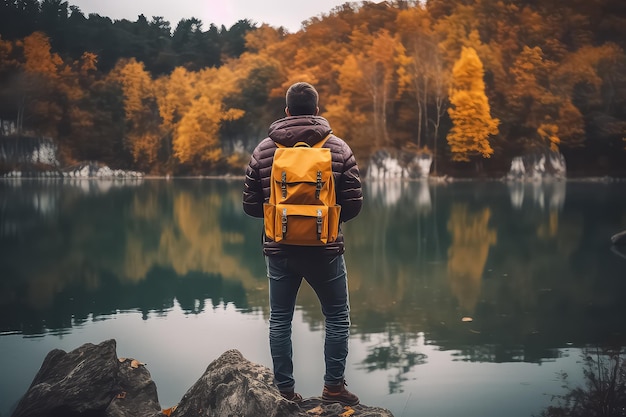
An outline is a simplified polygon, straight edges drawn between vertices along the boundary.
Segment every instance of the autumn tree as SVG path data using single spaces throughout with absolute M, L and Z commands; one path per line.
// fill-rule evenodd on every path
M 64 63 L 58 54 L 52 52 L 48 37 L 44 33 L 36 32 L 16 43 L 22 49 L 23 57 L 21 71 L 16 88 L 19 94 L 17 112 L 17 124 L 18 135 L 26 126 L 37 131 L 41 134 L 49 136 L 56 136 L 57 123 L 60 121 L 62 110 L 57 96 L 60 76 Z
M 73 104 L 71 112 L 70 131 L 67 139 L 63 139 L 73 159 L 78 161 L 85 160 L 100 161 L 112 168 L 145 170 L 145 166 L 141 166 L 135 162 L 130 145 L 126 137 L 127 133 L 127 123 L 125 117 L 123 87 L 118 81 L 113 82 L 112 77 L 101 78 L 98 72 L 90 70 L 84 59 L 90 59 L 87 55 L 74 65 L 79 67 L 76 77 L 83 88 L 83 94 L 79 101 Z
M 354 113 L 358 120 L 363 120 L 362 114 L 369 125 L 364 133 L 355 137 L 364 141 L 363 145 L 371 150 L 383 147 L 392 147 L 397 145 L 392 139 L 389 133 L 390 126 L 389 117 L 393 109 L 392 105 L 397 98 L 397 55 L 402 52 L 403 47 L 399 39 L 386 30 L 371 35 L 360 30 L 355 30 L 351 36 L 351 41 L 353 52 L 344 57 L 343 63 L 337 67 L 338 74 L 339 97 L 331 96 L 329 100 L 333 112 L 346 115 Z M 354 126 L 346 126 L 348 130 L 353 130 Z M 346 122 L 354 124 L 356 120 Z M 358 149 L 361 144 L 355 144 Z
M 398 69 L 400 86 L 413 95 L 416 105 L 417 116 L 416 127 L 416 149 L 421 150 L 430 148 L 437 154 L 437 144 L 441 122 L 447 106 L 447 92 L 449 72 L 444 66 L 444 62 L 438 45 L 439 37 L 433 28 L 434 23 L 427 8 L 413 7 L 400 12 L 397 18 L 398 30 L 406 50 L 405 54 L 397 56 L 401 64 Z
M 143 64 L 133 59 L 121 63 L 109 75 L 110 80 L 120 84 L 123 92 L 124 100 L 124 108 L 126 124 L 126 138 L 127 146 L 133 156 L 134 161 L 143 169 L 150 169 L 157 161 L 157 157 L 163 136 L 159 128 L 159 116 L 154 87 L 154 83 L 150 75 L 145 69 Z
M 195 94 L 188 109 L 174 127 L 172 146 L 174 154 L 181 163 L 185 164 L 190 163 L 214 165 L 222 159 L 222 146 L 219 133 L 221 127 L 225 121 L 234 120 L 243 116 L 243 111 L 235 108 L 230 108 L 225 105 L 225 98 L 238 91 L 239 74 L 234 67 L 222 66 L 223 67 L 205 69 L 198 74 L 193 90 Z
M 252 149 L 267 132 L 267 128 L 275 119 L 284 115 L 284 91 L 280 95 L 272 93 L 280 88 L 284 66 L 278 59 L 263 52 L 257 53 L 251 53 L 245 52 L 236 62 L 232 62 L 232 67 L 236 67 L 237 77 L 236 88 L 224 97 L 224 108 L 234 108 L 242 110 L 243 114 L 240 118 L 223 121 L 220 130 L 220 134 L 224 151 L 228 154 L 229 165 L 238 168 L 246 164 L 250 156 L 246 153 L 246 149 Z
M 460 59 L 454 65 L 449 96 L 451 107 L 448 111 L 454 125 L 448 134 L 447 138 L 452 154 L 452 159 L 456 161 L 469 161 L 471 156 L 478 155 L 488 159 L 494 152 L 488 140 L 489 136 L 497 134 L 499 121 L 491 117 L 488 99 L 485 93 L 485 87 L 483 79 L 484 70 L 480 59 L 473 48 L 463 47 Z
M 432 151 L 444 170 L 446 160 L 437 157 L 438 131 L 446 132 L 454 161 L 497 154 L 499 160 L 491 166 L 503 167 L 502 160 L 532 150 L 559 149 L 568 160 L 568 168 L 585 169 L 593 162 L 600 173 L 608 165 L 623 171 L 626 155 L 622 150 L 626 115 L 626 64 L 623 7 L 619 0 L 586 0 L 559 1 L 443 0 L 346 3 L 325 14 L 308 19 L 296 33 L 242 20 L 229 29 L 191 18 L 172 26 L 161 17 L 113 20 L 96 14 L 86 15 L 63 0 L 16 0 L 0 3 L 0 120 L 26 133 L 53 137 L 71 158 L 100 160 L 153 172 L 190 172 L 240 166 L 243 156 L 266 132 L 269 122 L 283 115 L 285 89 L 295 81 L 311 81 L 320 93 L 320 109 L 338 135 L 346 137 L 358 157 L 366 159 L 382 147 Z M 475 50 L 474 65 L 457 58 Z M 205 69 L 226 67 L 224 73 Z

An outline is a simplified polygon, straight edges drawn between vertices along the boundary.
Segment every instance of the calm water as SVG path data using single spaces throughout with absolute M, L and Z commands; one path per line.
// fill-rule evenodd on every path
M 586 347 L 625 346 L 626 259 L 611 251 L 609 236 L 626 228 L 626 183 L 560 183 L 541 186 L 487 182 L 462 182 L 437 186 L 418 183 L 374 182 L 365 184 L 366 203 L 360 217 L 344 226 L 353 323 L 347 374 L 348 385 L 366 404 L 384 407 L 399 416 L 430 416 L 531 417 L 553 403 L 550 396 L 565 393 L 558 373 L 567 372 L 574 384 L 583 382 L 582 354 Z M 195 180 L 116 182 L 82 180 L 71 182 L 0 181 L 0 384 L 0 416 L 8 416 L 51 349 L 73 350 L 83 344 L 116 338 L 118 357 L 133 357 L 147 363 L 164 409 L 175 405 L 215 358 L 229 348 L 239 349 L 247 359 L 270 367 L 266 277 L 259 245 L 261 221 L 247 217 L 240 208 L 241 181 Z M 297 389 L 306 397 L 320 395 L 323 371 L 323 320 L 315 297 L 309 287 L 302 287 L 294 327 Z

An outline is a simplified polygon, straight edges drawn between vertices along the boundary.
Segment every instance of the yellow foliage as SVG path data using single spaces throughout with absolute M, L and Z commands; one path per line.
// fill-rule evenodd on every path
M 338 78 L 338 82 L 341 87 L 342 92 L 345 94 L 357 94 L 363 90 L 364 77 L 359 60 L 357 58 L 354 54 L 348 54 L 344 59 L 343 63 L 338 69 L 339 74 Z
M 449 99 L 451 107 L 448 111 L 454 125 L 446 137 L 455 161 L 469 161 L 469 157 L 478 154 L 485 158 L 490 157 L 494 152 L 487 138 L 498 133 L 499 120 L 491 117 L 490 108 L 486 94 L 483 78 L 483 69 L 481 61 L 473 48 L 467 48 L 463 47 L 461 57 L 454 65 Z
M 179 122 L 181 117 L 189 110 L 196 95 L 197 95 L 196 86 L 197 74 L 189 71 L 182 67 L 177 67 L 168 77 L 164 77 L 158 80 L 156 84 L 156 98 L 161 118 L 161 123 L 163 130 L 167 132 L 172 130 L 175 124 Z
M 160 142 L 160 138 L 157 134 L 141 129 L 128 133 L 127 138 L 130 144 L 131 151 L 136 161 L 143 158 L 149 163 L 156 161 L 158 148 Z
M 177 127 L 173 141 L 173 145 L 174 155 L 183 163 L 190 162 L 195 156 L 199 156 L 202 161 L 217 161 L 221 155 L 218 138 L 219 127 L 219 123 L 221 119 L 221 104 L 210 101 L 208 97 L 203 96 L 194 102 L 188 112 L 184 114 Z
M 144 69 L 144 64 L 132 59 L 120 68 L 120 80 L 123 86 L 124 96 L 124 105 L 127 120 L 136 121 L 142 114 L 145 109 L 144 100 L 153 97 L 153 83 L 149 73 Z
M 273 46 L 278 47 L 283 39 L 284 37 L 277 29 L 264 23 L 260 27 L 253 31 L 249 31 L 245 36 L 246 42 L 246 48 L 250 51 L 258 53 L 269 47 Z
M 241 78 L 247 76 L 247 71 L 232 64 L 217 69 L 213 68 L 206 69 L 194 74 L 188 73 L 182 69 L 174 72 L 170 78 L 165 89 L 168 93 L 159 101 L 162 114 L 163 124 L 173 129 L 173 148 L 174 154 L 182 163 L 187 163 L 197 159 L 203 162 L 218 162 L 222 156 L 221 145 L 219 139 L 219 132 L 222 122 L 229 120 L 235 120 L 243 116 L 244 112 L 239 109 L 229 109 L 224 107 L 223 102 L 225 98 L 238 91 L 238 83 Z
M 361 129 L 367 123 L 367 116 L 352 105 L 349 98 L 343 94 L 336 96 L 332 96 L 328 98 L 328 103 L 325 107 L 326 110 L 323 116 L 327 118 L 333 127 L 333 131 L 338 135 L 350 141 L 351 144 L 358 145 L 353 142 L 358 140 L 362 133 Z
M 542 139 L 548 143 L 549 147 L 552 151 L 558 151 L 558 145 L 560 144 L 560 140 L 558 136 L 558 132 L 559 130 L 558 126 L 552 123 L 543 123 L 538 127 L 537 132 Z
M 145 69 L 143 63 L 131 59 L 120 64 L 109 74 L 110 80 L 119 83 L 122 87 L 124 98 L 124 107 L 128 130 L 126 137 L 127 142 L 135 161 L 141 161 L 151 166 L 157 159 L 157 154 L 161 144 L 162 134 L 157 128 L 157 121 L 155 115 L 156 102 L 155 91 L 155 84 L 149 73 Z
M 497 235 L 495 230 L 489 227 L 489 222 L 491 215 L 489 208 L 485 208 L 478 212 L 470 213 L 466 205 L 453 205 L 448 224 L 448 230 L 452 236 L 452 241 L 448 253 L 448 275 L 452 291 L 459 301 L 461 306 L 465 312 L 473 312 L 474 308 L 479 297 L 483 271 L 488 257 L 490 247 L 497 242 Z

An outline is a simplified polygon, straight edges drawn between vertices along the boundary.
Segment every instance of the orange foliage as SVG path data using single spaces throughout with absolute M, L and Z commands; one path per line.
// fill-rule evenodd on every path
M 393 2 L 344 4 L 326 15 L 309 19 L 296 34 L 264 25 L 246 32 L 246 52 L 219 60 L 221 67 L 194 71 L 179 67 L 155 80 L 150 72 L 156 69 L 131 58 L 118 62 L 105 81 L 97 69 L 98 57 L 90 51 L 74 62 L 64 62 L 43 33 L 35 32 L 21 40 L 10 42 L 0 39 L 0 70 L 3 103 L 19 103 L 15 112 L 19 131 L 24 123 L 31 131 L 56 137 L 61 132 L 78 138 L 80 130 L 94 126 L 94 120 L 106 120 L 118 112 L 116 99 L 106 95 L 122 90 L 124 110 L 124 142 L 140 169 L 156 169 L 181 163 L 195 168 L 210 166 L 228 160 L 237 161 L 248 140 L 266 129 L 267 119 L 283 110 L 275 109 L 290 83 L 307 80 L 320 90 L 322 115 L 328 118 L 337 133 L 346 137 L 357 152 L 366 157 L 380 148 L 429 147 L 437 157 L 440 132 L 447 135 L 453 160 L 465 161 L 476 154 L 487 158 L 500 149 L 507 151 L 534 146 L 554 149 L 584 145 L 586 124 L 602 125 L 607 137 L 619 134 L 622 128 L 619 110 L 626 57 L 621 42 L 603 42 L 603 36 L 615 36 L 607 25 L 599 37 L 592 34 L 600 20 L 569 4 L 550 1 L 540 6 L 531 3 L 482 0 L 473 2 Z M 450 132 L 444 116 L 448 103 L 452 126 Z M 244 116 L 241 106 L 251 113 L 238 123 L 227 123 Z M 491 143 L 490 137 L 497 134 L 508 140 Z M 222 154 L 238 148 L 237 155 Z M 614 120 L 607 128 L 602 120 Z M 168 55 L 170 51 L 159 49 L 159 54 Z M 109 131 L 120 133 L 114 125 Z
M 447 137 L 454 160 L 463 161 L 469 161 L 470 156 L 478 154 L 485 158 L 490 157 L 494 152 L 488 141 L 488 136 L 497 134 L 499 121 L 491 117 L 489 104 L 485 92 L 483 77 L 483 66 L 474 48 L 467 48 L 463 47 L 461 56 L 453 68 L 452 83 L 450 91 L 450 102 L 452 106 L 448 111 L 453 122 L 453 126 Z
M 25 60 L 23 67 L 26 72 L 43 76 L 52 79 L 57 78 L 59 67 L 64 63 L 57 54 L 51 54 L 51 47 L 47 36 L 40 32 L 35 32 L 23 40 L 23 48 Z

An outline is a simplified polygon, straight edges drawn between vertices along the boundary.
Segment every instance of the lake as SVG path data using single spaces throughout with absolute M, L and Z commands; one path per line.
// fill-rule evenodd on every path
M 429 416 L 530 417 L 557 403 L 551 397 L 567 393 L 560 375 L 567 372 L 571 386 L 583 385 L 588 351 L 626 346 L 626 259 L 611 249 L 610 235 L 626 229 L 626 182 L 573 181 L 538 184 L 466 181 L 443 183 L 365 181 L 365 204 L 359 217 L 344 225 L 352 323 L 347 372 L 348 387 L 367 405 L 387 408 L 396 416 Z M 47 353 L 53 349 L 73 350 L 83 344 L 116 339 L 118 357 L 132 357 L 144 362 L 157 386 L 161 408 L 173 407 L 199 378 L 210 363 L 228 349 L 238 349 L 248 360 L 271 367 L 268 340 L 268 287 L 260 245 L 261 220 L 247 217 L 241 209 L 242 180 L 182 179 L 114 180 L 0 180 L 0 414 L 7 417 L 33 380 Z M 321 395 L 323 372 L 323 318 L 314 294 L 305 284 L 300 291 L 294 325 L 295 374 L 298 391 L 305 397 Z

